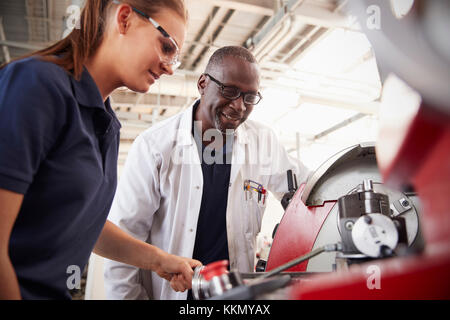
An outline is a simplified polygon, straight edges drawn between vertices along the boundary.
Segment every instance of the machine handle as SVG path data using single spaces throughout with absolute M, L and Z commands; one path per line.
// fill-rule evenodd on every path
M 287 170 L 287 176 L 288 188 L 289 192 L 293 192 L 296 191 L 296 190 L 293 179 L 293 175 L 292 170 Z

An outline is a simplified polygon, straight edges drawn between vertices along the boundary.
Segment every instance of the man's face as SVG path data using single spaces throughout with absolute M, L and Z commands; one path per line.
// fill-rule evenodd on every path
M 201 100 L 202 109 L 200 110 L 200 116 L 204 130 L 205 129 L 215 128 L 225 134 L 227 130 L 236 130 L 239 125 L 245 121 L 253 110 L 253 105 L 244 103 L 242 94 L 239 98 L 234 100 L 228 99 L 223 96 L 221 86 L 208 76 L 202 75 L 198 83 L 199 90 L 202 95 Z M 223 59 L 223 63 L 209 72 L 212 77 L 227 87 L 233 87 L 238 88 L 241 92 L 257 94 L 259 89 L 259 70 L 257 65 L 249 62 L 242 59 L 229 56 Z

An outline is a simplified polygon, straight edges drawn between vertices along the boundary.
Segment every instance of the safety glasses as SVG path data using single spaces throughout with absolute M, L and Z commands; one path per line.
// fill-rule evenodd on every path
M 163 57 L 160 56 L 161 61 L 165 64 L 171 66 L 172 70 L 174 70 L 180 66 L 181 62 L 179 61 L 179 57 L 180 51 L 178 46 L 174 39 L 173 39 L 161 25 L 152 18 L 145 13 L 138 9 L 132 6 L 130 6 L 132 10 L 143 17 L 151 23 L 163 36 L 167 41 L 163 42 L 161 50 Z M 116 4 L 120 4 L 121 2 L 117 0 L 111 1 Z

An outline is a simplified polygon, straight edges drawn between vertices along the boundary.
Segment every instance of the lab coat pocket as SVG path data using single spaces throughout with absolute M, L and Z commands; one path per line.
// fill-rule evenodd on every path
M 245 237 L 247 252 L 252 254 L 248 256 L 248 270 L 250 270 L 254 271 L 255 261 L 255 254 L 256 238 L 253 234 L 247 233 L 246 232 Z M 253 258 L 253 259 L 251 258 L 252 256 Z
M 266 204 L 261 201 L 258 201 L 257 197 L 253 197 L 252 199 L 247 199 L 245 202 L 245 223 L 246 223 L 244 232 L 256 236 L 257 233 L 259 233 L 261 227 L 263 214 L 265 209 Z

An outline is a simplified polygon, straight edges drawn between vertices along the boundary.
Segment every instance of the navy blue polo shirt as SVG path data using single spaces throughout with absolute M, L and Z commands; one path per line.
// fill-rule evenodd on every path
M 220 260 L 229 260 L 228 244 L 227 239 L 226 216 L 227 205 L 231 166 L 232 140 L 229 136 L 221 151 L 209 148 L 202 143 L 201 134 L 197 131 L 193 125 L 192 131 L 197 145 L 201 161 L 201 165 L 203 176 L 203 188 L 201 204 L 197 225 L 196 238 L 194 247 L 193 258 L 199 260 L 205 265 Z M 193 113 L 194 118 L 198 103 L 194 108 Z
M 109 99 L 104 103 L 96 84 L 85 68 L 78 82 L 63 69 L 55 64 L 35 58 L 28 58 L 10 64 L 0 70 L 0 188 L 25 195 L 10 238 L 9 255 L 18 278 L 23 299 L 69 299 L 68 283 L 72 283 L 78 267 L 82 273 L 106 220 L 115 193 L 117 177 L 117 162 L 120 124 L 109 104 Z

